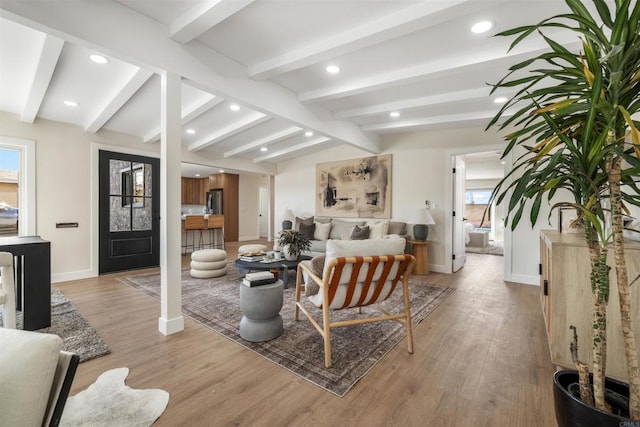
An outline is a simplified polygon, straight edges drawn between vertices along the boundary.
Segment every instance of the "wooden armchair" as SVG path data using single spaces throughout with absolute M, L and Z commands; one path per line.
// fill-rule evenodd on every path
M 325 365 L 328 369 L 332 365 L 331 354 L 331 329 L 341 327 L 388 320 L 394 320 L 406 327 L 408 352 L 413 354 L 413 343 L 411 317 L 408 289 L 408 280 L 416 260 L 411 254 L 396 255 L 346 256 L 327 259 L 322 278 L 314 274 L 310 265 L 300 263 L 297 272 L 294 318 L 297 322 L 301 310 L 324 339 Z M 362 314 L 361 307 L 379 303 L 389 298 L 397 287 L 402 287 L 404 302 L 404 311 L 400 313 L 392 313 L 378 306 L 376 308 L 381 311 L 381 315 L 374 317 L 355 316 L 352 320 L 331 322 L 331 311 L 358 307 L 358 314 Z M 309 311 L 304 307 L 300 300 L 303 287 L 303 272 L 307 273 L 309 278 L 320 286 L 319 294 L 306 298 L 322 310 L 322 325 L 316 321 Z

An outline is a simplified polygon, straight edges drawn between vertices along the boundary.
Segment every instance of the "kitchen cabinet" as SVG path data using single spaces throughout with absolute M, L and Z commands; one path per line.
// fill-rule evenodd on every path
M 234 242 L 238 241 L 239 233 L 239 175 L 224 173 L 218 174 L 210 175 L 208 179 L 208 190 L 223 189 L 224 234 L 226 242 Z
M 590 260 L 584 234 L 562 234 L 556 231 L 542 230 L 540 236 L 540 296 L 547 334 L 551 360 L 554 365 L 575 370 L 569 348 L 572 337 L 571 324 L 577 327 L 580 361 L 591 364 L 591 332 L 592 300 L 590 282 Z M 627 381 L 626 363 L 621 328 L 617 284 L 612 246 L 607 257 L 610 268 L 610 297 L 608 306 L 607 347 L 607 375 L 623 381 Z M 625 245 L 625 254 L 629 281 L 635 279 L 640 273 L 640 242 L 626 240 Z M 631 287 L 633 324 L 637 338 L 640 331 L 640 284 L 637 283 Z
M 205 205 L 206 203 L 206 194 L 204 181 L 208 181 L 208 179 L 194 178 L 187 178 L 183 177 L 181 183 L 181 191 L 182 189 L 181 202 L 182 204 Z

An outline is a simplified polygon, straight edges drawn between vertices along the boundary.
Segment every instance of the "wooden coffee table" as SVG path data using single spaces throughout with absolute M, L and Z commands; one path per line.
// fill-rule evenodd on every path
M 252 271 L 270 271 L 275 270 L 278 274 L 278 279 L 283 280 L 284 288 L 288 288 L 288 273 L 289 269 L 296 269 L 300 261 L 309 260 L 313 257 L 302 254 L 297 260 L 292 261 L 288 261 L 284 259 L 276 261 L 270 262 L 254 261 L 254 262 L 237 259 L 234 263 L 237 268 Z

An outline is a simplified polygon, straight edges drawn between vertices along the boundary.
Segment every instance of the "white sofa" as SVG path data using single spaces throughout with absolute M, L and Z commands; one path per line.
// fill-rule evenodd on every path
M 322 217 L 311 217 L 306 219 L 296 218 L 294 229 L 299 231 L 306 226 L 314 223 L 313 237 L 311 240 L 311 245 L 310 250 L 304 252 L 305 255 L 314 256 L 321 255 L 326 252 L 326 247 L 328 239 L 339 240 L 349 240 L 352 232 L 355 226 L 362 227 L 369 226 L 369 239 L 379 239 L 392 236 L 398 236 L 409 240 L 413 238 L 411 233 L 412 227 L 408 226 L 406 222 L 378 219 L 361 220 L 357 219 L 342 219 Z

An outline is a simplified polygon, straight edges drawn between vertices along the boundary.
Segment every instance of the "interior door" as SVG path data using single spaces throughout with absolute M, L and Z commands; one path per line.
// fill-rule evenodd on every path
M 259 237 L 263 238 L 267 238 L 268 234 L 269 200 L 269 189 L 266 187 L 259 187 Z
M 459 156 L 454 157 L 453 190 L 453 214 L 452 223 L 453 237 L 452 235 L 453 245 L 453 249 L 452 272 L 456 272 L 463 267 L 466 260 L 464 228 L 465 193 L 466 189 L 465 178 L 465 161 Z
M 99 274 L 117 271 L 157 266 L 159 265 L 160 233 L 159 159 L 100 150 L 99 158 Z

